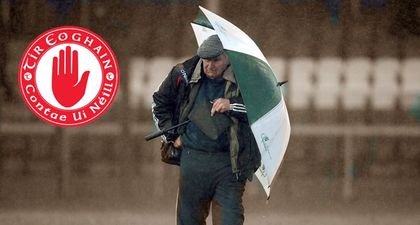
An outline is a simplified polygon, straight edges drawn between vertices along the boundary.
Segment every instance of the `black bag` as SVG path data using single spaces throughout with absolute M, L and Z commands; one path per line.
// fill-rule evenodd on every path
M 166 142 L 162 141 L 161 150 L 161 160 L 166 163 L 174 165 L 180 165 L 180 159 L 182 151 L 182 149 L 175 148 L 173 144 L 175 143 L 173 142 Z

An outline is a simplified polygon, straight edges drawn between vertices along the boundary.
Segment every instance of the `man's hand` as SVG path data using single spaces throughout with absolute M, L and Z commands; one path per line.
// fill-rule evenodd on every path
M 182 142 L 180 136 L 175 140 L 175 141 L 173 145 L 174 145 L 174 147 L 178 149 L 182 149 Z
M 211 116 L 212 116 L 217 112 L 222 113 L 228 111 L 230 108 L 230 100 L 225 98 L 219 98 L 213 101 L 213 105 L 211 111 Z
M 59 57 L 55 56 L 53 59 L 52 72 L 52 85 L 53 93 L 58 102 L 62 105 L 66 107 L 70 107 L 74 105 L 84 96 L 89 75 L 90 71 L 84 71 L 79 82 L 78 56 L 78 52 L 76 50 L 72 51 L 70 46 L 66 46 L 65 50 L 59 50 Z

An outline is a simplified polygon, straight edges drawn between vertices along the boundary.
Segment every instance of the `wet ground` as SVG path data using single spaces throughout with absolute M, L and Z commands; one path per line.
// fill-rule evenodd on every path
M 277 183 L 269 201 L 265 201 L 265 196 L 257 183 L 248 183 L 244 199 L 246 225 L 279 225 L 283 224 L 294 225 L 386 225 L 415 225 L 420 224 L 420 181 L 407 179 L 401 180 L 356 180 L 353 189 L 353 198 L 345 200 L 341 195 L 341 180 L 330 180 L 311 178 L 295 180 L 280 178 L 281 183 Z M 2 195 L 0 199 L 0 225 L 6 225 L 132 225 L 162 225 L 175 224 L 175 209 L 176 185 L 171 183 L 162 186 L 160 190 L 146 185 L 133 186 L 142 188 L 141 192 L 137 193 L 118 182 L 112 188 L 112 182 L 107 183 L 103 181 L 93 185 L 91 181 L 84 183 L 80 181 L 67 197 L 58 197 L 54 195 L 45 195 L 55 189 L 48 189 L 49 185 L 45 185 L 44 194 L 40 194 L 41 190 L 31 192 L 31 185 L 26 188 L 16 186 L 26 183 L 3 183 Z M 13 191 L 12 186 L 15 186 L 17 191 Z M 120 190 L 127 190 L 126 195 Z M 208 224 L 212 224 L 209 218 Z

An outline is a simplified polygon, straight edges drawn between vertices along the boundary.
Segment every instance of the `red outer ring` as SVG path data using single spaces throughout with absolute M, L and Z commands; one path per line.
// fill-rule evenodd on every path
M 109 108 L 114 100 L 118 90 L 120 80 L 120 76 L 118 62 L 114 53 L 107 43 L 97 34 L 85 28 L 74 26 L 61 26 L 46 31 L 35 38 L 26 49 L 19 64 L 18 73 L 18 81 L 19 89 L 25 103 L 35 115 L 46 122 L 55 126 L 66 127 L 73 127 L 85 125 L 90 123 L 102 116 Z M 58 45 L 67 43 L 72 44 L 78 44 L 92 52 L 96 56 L 101 67 L 102 75 L 102 82 L 100 90 L 91 102 L 80 108 L 72 110 L 67 110 L 56 108 L 46 101 L 40 94 L 36 85 L 36 69 L 40 60 L 48 50 Z M 93 43 L 98 43 L 97 45 L 93 44 L 91 49 L 85 44 L 81 44 L 71 39 L 63 41 L 57 41 L 57 43 L 53 45 L 49 45 L 45 42 L 45 38 L 51 34 L 58 34 L 64 32 L 72 34 L 75 33 L 79 33 L 93 39 Z M 30 58 L 37 64 L 31 69 L 25 69 L 24 65 L 30 54 L 34 55 L 33 49 L 40 45 L 43 50 L 42 54 L 36 55 L 37 59 Z M 95 113 L 89 107 L 99 102 L 98 97 L 103 97 L 106 99 L 106 103 L 99 108 Z M 101 93 L 104 89 L 104 85 L 107 80 L 109 85 L 112 85 L 111 92 L 109 93 L 109 97 L 101 96 Z M 105 54 L 106 53 L 110 62 L 111 68 L 105 68 L 100 59 L 99 56 Z M 73 118 L 73 113 L 79 114 L 83 112 L 86 114 L 86 118 L 76 121 Z M 44 111 L 40 111 L 36 106 L 37 103 L 42 104 L 44 108 L 50 108 L 49 115 L 45 115 Z M 98 46 L 99 45 L 103 46 L 99 55 L 96 54 L 93 48 Z M 29 81 L 23 77 L 26 72 L 32 72 L 32 77 Z M 111 81 L 108 81 L 106 74 L 113 73 L 115 78 Z M 27 93 L 26 89 L 28 85 L 32 85 L 34 92 L 32 93 Z M 57 113 L 58 117 L 57 119 L 51 118 L 52 112 Z M 31 97 L 36 97 L 37 99 L 35 103 L 31 101 Z M 65 120 L 59 120 L 60 116 L 66 116 Z

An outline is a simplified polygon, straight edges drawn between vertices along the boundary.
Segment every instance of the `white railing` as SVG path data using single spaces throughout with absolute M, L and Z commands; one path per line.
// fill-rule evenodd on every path
M 353 185 L 354 177 L 352 172 L 354 168 L 354 159 L 353 155 L 354 151 L 353 143 L 355 138 L 362 137 L 420 137 L 420 126 L 410 125 L 403 126 L 387 125 L 373 125 L 369 126 L 365 125 L 329 125 L 307 124 L 292 124 L 292 136 L 304 136 L 327 137 L 342 137 L 344 141 L 343 158 L 344 162 L 343 167 L 344 170 L 342 195 L 345 200 L 350 200 L 353 196 Z
M 356 138 L 361 137 L 420 137 L 420 126 L 412 125 L 397 126 L 395 125 L 345 125 L 339 124 L 331 125 L 309 124 L 292 124 L 292 136 L 330 137 L 342 137 L 344 141 L 343 158 L 344 163 L 343 166 L 344 171 L 342 195 L 345 200 L 350 200 L 353 196 L 353 185 L 354 177 L 352 172 L 354 168 L 354 159 L 353 154 L 354 150 L 353 143 Z M 122 124 L 115 122 L 103 123 L 77 128 L 66 129 L 58 128 L 42 123 L 37 122 L 27 123 L 0 123 L 0 135 L 21 134 L 25 135 L 38 134 L 51 135 L 58 131 L 62 132 L 61 157 L 62 168 L 60 183 L 64 197 L 67 194 L 69 181 L 71 176 L 69 155 L 71 150 L 69 145 L 71 136 L 77 134 L 108 135 L 136 135 L 140 137 L 146 134 L 152 130 L 152 124 L 134 123 L 127 128 L 128 134 L 123 134 L 124 130 Z

